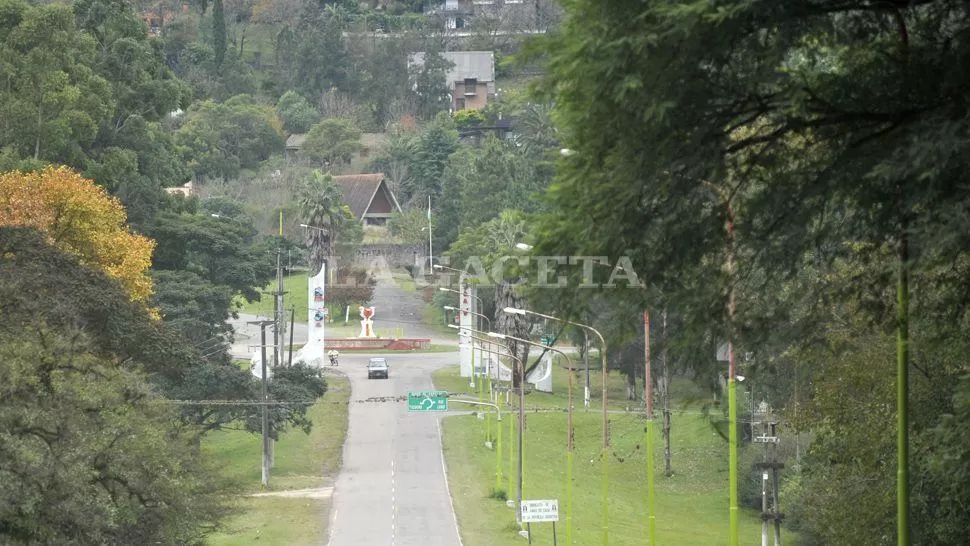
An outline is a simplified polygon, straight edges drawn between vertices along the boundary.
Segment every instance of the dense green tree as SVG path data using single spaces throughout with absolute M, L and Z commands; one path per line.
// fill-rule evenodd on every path
M 230 331 L 227 321 L 232 307 L 232 292 L 228 286 L 215 285 L 190 270 L 153 270 L 152 275 L 154 291 L 152 303 L 160 312 L 163 320 L 170 326 L 180 331 L 185 338 L 195 344 L 202 344 L 214 350 L 219 345 L 209 340 L 223 340 Z
M 0 474 L 6 484 L 0 497 L 0 536 L 5 543 L 116 544 L 140 542 L 188 543 L 198 541 L 223 507 L 212 469 L 206 471 L 201 454 L 186 438 L 171 429 L 175 414 L 167 409 L 143 378 L 118 367 L 112 359 L 99 356 L 84 333 L 57 331 L 35 321 L 16 331 L 0 328 L 0 354 L 4 363 L 0 425 L 5 440 L 0 452 Z
M 48 245 L 40 234 L 26 229 L 1 228 L 0 237 L 0 304 L 4 309 L 4 321 L 0 325 L 1 429 L 5 439 L 0 450 L 0 473 L 8 486 L 0 496 L 0 535 L 5 543 L 119 544 L 137 542 L 196 543 L 224 509 L 221 490 L 191 440 L 192 430 L 177 428 L 177 416 L 157 394 L 185 378 L 194 354 L 181 338 L 150 318 L 143 305 L 133 303 L 117 282 Z
M 449 158 L 459 147 L 458 135 L 449 116 L 441 115 L 426 126 L 419 136 L 416 145 L 413 165 L 410 170 L 411 174 L 402 186 L 402 201 L 410 202 L 416 205 L 426 203 L 429 195 L 435 200 L 442 195 L 441 182 Z
M 275 367 L 269 386 L 270 396 L 275 400 L 286 402 L 271 409 L 272 433 L 274 438 L 291 427 L 297 428 L 308 434 L 313 424 L 306 414 L 308 409 L 327 392 L 328 385 L 319 368 L 298 362 L 290 366 Z M 247 424 L 250 430 L 256 431 L 260 430 L 260 422 L 254 412 Z
M 417 98 L 417 115 L 422 118 L 430 120 L 440 113 L 449 111 L 451 105 L 451 92 L 447 80 L 447 73 L 453 67 L 453 63 L 440 54 L 443 50 L 440 46 L 432 44 L 424 53 L 420 64 L 409 67 L 410 85 Z
M 388 232 L 393 236 L 408 244 L 420 244 L 422 245 L 427 243 L 427 228 L 429 224 L 426 211 L 418 208 L 413 208 L 400 213 L 392 213 L 387 222 Z M 432 227 L 434 224 L 434 218 L 432 218 Z
M 258 104 L 247 96 L 241 94 L 221 104 L 209 100 L 196 104 L 185 115 L 185 121 L 175 134 L 175 141 L 188 166 L 198 178 L 211 177 L 232 178 L 242 169 L 253 169 L 272 155 L 281 152 L 284 144 L 278 118 L 271 107 Z
M 284 130 L 290 133 L 306 133 L 319 119 L 319 114 L 309 103 L 305 98 L 294 91 L 290 90 L 283 94 L 277 102 L 276 107 L 277 114 L 282 123 Z
M 564 160 L 548 199 L 556 210 L 542 226 L 540 254 L 630 255 L 636 270 L 670 297 L 695 333 L 708 329 L 717 338 L 744 334 L 745 325 L 777 323 L 786 317 L 780 290 L 810 262 L 825 280 L 839 263 L 854 272 L 853 282 L 840 282 L 835 304 L 802 324 L 801 338 L 817 341 L 826 321 L 846 311 L 861 328 L 845 343 L 866 347 L 885 342 L 886 327 L 899 330 L 900 389 L 916 403 L 923 400 L 902 381 L 915 368 L 941 387 L 940 398 L 947 401 L 954 369 L 910 362 L 904 349 L 911 320 L 923 351 L 931 351 L 948 324 L 965 324 L 966 279 L 938 273 L 941 266 L 963 261 L 966 201 L 959 185 L 965 166 L 966 128 L 964 73 L 951 69 L 967 55 L 965 32 L 970 22 L 964 5 L 940 1 L 875 4 L 863 1 L 766 3 L 739 1 L 712 3 L 701 1 L 628 3 L 572 0 L 562 30 L 543 39 L 550 70 L 541 88 L 555 105 L 562 145 L 574 152 Z M 844 496 L 835 488 L 813 489 L 811 506 L 820 507 L 804 516 L 819 530 L 831 524 L 826 515 L 854 513 L 855 537 L 891 536 L 893 502 L 884 498 L 892 483 L 880 480 Z M 830 453 L 841 445 L 822 435 L 818 445 L 824 452 L 810 463 L 819 476 L 837 478 L 844 459 Z M 891 414 L 865 449 L 884 455 L 893 442 Z M 721 267 L 727 255 L 725 225 L 733 231 L 732 247 L 738 274 Z M 946 404 L 926 415 L 913 408 L 913 427 L 929 425 Z M 930 535 L 929 519 L 914 519 L 913 540 Z M 912 484 L 914 505 L 935 492 Z M 936 300 L 947 300 L 956 313 L 936 315 Z M 735 294 L 738 314 L 729 318 L 725 294 Z M 836 420 L 842 408 L 821 405 L 824 418 Z M 753 353 L 764 347 L 764 335 L 751 337 Z M 863 514 L 855 507 L 870 494 L 874 500 Z M 865 467 L 866 475 L 887 475 L 874 464 Z M 873 353 L 888 365 L 892 350 Z M 845 541 L 835 526 L 827 539 Z M 868 398 L 858 400 L 857 411 L 866 412 Z M 912 316 L 905 294 L 912 285 Z M 897 283 L 901 294 L 898 307 L 893 299 Z M 846 310 L 845 302 L 866 302 Z M 813 349 L 824 356 L 824 344 Z
M 326 119 L 314 125 L 309 131 L 299 154 L 315 164 L 328 168 L 335 168 L 341 165 L 350 163 L 355 153 L 361 149 L 361 131 L 351 119 Z
M 275 258 L 270 260 L 268 249 L 262 245 L 251 222 L 244 217 L 224 216 L 218 213 L 189 214 L 185 213 L 161 212 L 143 225 L 143 232 L 156 240 L 157 244 L 152 266 L 154 270 L 181 271 L 192 271 L 215 288 L 230 290 L 233 294 L 238 293 L 251 302 L 260 298 L 256 288 L 264 286 L 272 277 Z M 191 280 L 182 276 L 183 282 Z M 167 304 L 176 305 L 175 301 Z
M 141 179 L 160 188 L 180 184 L 188 175 L 177 156 L 171 138 L 160 125 L 172 112 L 187 105 L 190 91 L 165 64 L 164 54 L 159 42 L 148 38 L 144 24 L 131 9 L 100 0 L 86 0 L 74 4 L 78 28 L 94 37 L 98 45 L 98 60 L 93 68 L 110 83 L 116 102 L 113 114 L 100 125 L 97 140 L 92 144 L 85 172 L 116 193 L 126 184 L 139 184 Z
M 296 84 L 298 39 L 296 33 L 290 25 L 284 24 L 276 34 L 274 42 L 274 48 L 275 72 L 277 83 L 277 89 L 286 89 L 291 90 Z
M 345 92 L 355 92 L 358 88 L 350 69 L 354 65 L 343 34 L 343 25 L 338 13 L 313 5 L 307 5 L 295 32 L 297 45 L 295 66 L 296 70 L 296 88 L 300 90 L 305 97 L 316 97 L 333 87 Z
M 142 179 L 157 186 L 173 185 L 184 178 L 184 170 L 175 158 L 170 141 L 158 123 L 187 99 L 188 90 L 166 66 L 159 44 L 148 39 L 144 24 L 129 7 L 103 0 L 86 0 L 66 6 L 31 7 L 15 1 L 6 2 L 4 54 L 8 62 L 4 77 L 9 79 L 0 97 L 6 115 L 0 138 L 13 158 L 32 158 L 35 163 L 66 163 L 88 175 L 113 192 L 120 192 L 122 184 L 142 185 Z
M 71 6 L 55 5 L 32 7 L 16 0 L 6 0 L 0 10 L 5 15 L 0 21 L 0 33 L 4 38 L 1 48 L 5 62 L 0 89 L 0 103 L 5 114 L 0 127 L 0 140 L 20 157 L 31 157 L 35 160 L 83 166 L 86 158 L 84 150 L 96 139 L 99 125 L 110 117 L 115 104 L 108 82 L 90 68 L 95 62 L 97 45 L 91 36 L 77 30 Z
M 226 19 L 223 0 L 213 0 L 212 21 L 212 47 L 214 54 L 214 65 L 217 70 L 221 68 L 224 60 L 227 48 L 227 38 Z
M 390 125 L 399 121 L 403 115 L 412 114 L 410 107 L 400 107 L 411 99 L 412 92 L 408 84 L 408 52 L 417 49 L 411 37 L 390 36 L 376 39 L 354 45 L 355 51 L 359 48 L 364 52 L 359 62 L 363 71 L 360 97 L 363 103 L 369 106 L 377 127 L 385 130 Z
M 413 174 L 413 169 L 416 162 L 417 146 L 417 134 L 408 131 L 396 130 L 389 133 L 387 141 L 367 169 L 372 172 L 381 172 L 385 174 L 385 180 L 390 186 L 393 192 L 400 200 L 404 200 L 404 188 L 410 185 L 409 179 Z
M 462 222 L 467 225 L 473 225 L 492 218 L 497 210 L 512 208 L 525 212 L 535 212 L 538 208 L 538 192 L 545 190 L 544 180 L 537 171 L 535 161 L 530 157 L 520 152 L 516 146 L 500 140 L 493 135 L 489 135 L 475 152 L 471 172 L 460 174 L 468 177 L 457 181 L 460 188 L 461 214 Z

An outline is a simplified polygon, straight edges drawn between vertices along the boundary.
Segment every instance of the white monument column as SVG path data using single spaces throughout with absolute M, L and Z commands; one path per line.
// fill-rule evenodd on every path
M 472 302 L 473 296 L 472 289 L 466 281 L 464 272 L 462 272 L 459 281 L 460 286 L 459 327 L 460 371 L 460 377 L 472 377 L 473 373 L 473 364 L 472 360 L 473 342 L 470 329 L 473 328 L 473 323 L 471 311 L 473 310 Z
M 325 353 L 325 325 L 327 317 L 325 290 L 327 265 L 325 261 L 316 275 L 308 278 L 308 337 L 306 345 L 299 352 L 301 359 L 309 365 L 318 366 L 322 365 Z

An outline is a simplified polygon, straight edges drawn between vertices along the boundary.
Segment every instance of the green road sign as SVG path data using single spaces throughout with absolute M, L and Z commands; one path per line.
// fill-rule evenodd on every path
M 551 334 L 542 334 L 544 335 L 540 335 L 540 343 L 544 345 L 551 346 L 555 339 L 555 335 Z
M 408 391 L 408 411 L 419 412 L 439 412 L 448 410 L 448 391 Z

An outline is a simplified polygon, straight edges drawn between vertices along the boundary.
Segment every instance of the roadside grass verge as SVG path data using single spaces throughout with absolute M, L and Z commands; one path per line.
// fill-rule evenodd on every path
M 303 545 L 320 544 L 325 542 L 330 504 L 329 499 L 290 498 L 246 498 L 238 500 L 238 507 L 243 513 L 228 522 L 220 532 L 209 536 L 206 543 L 212 546 L 229 546 L 257 544 L 272 544 Z
M 713 545 L 728 544 L 728 445 L 717 435 L 696 405 L 675 402 L 672 418 L 672 478 L 663 475 L 663 445 L 659 421 L 655 425 L 654 466 L 655 478 L 657 544 L 698 544 Z M 505 405 L 502 423 L 502 438 L 497 483 L 495 450 L 485 447 L 485 437 L 496 439 L 495 420 L 484 421 L 472 416 L 449 416 L 443 420 L 443 445 L 454 504 L 465 546 L 515 545 L 526 542 L 518 533 L 514 510 L 506 506 L 501 493 L 513 500 L 516 496 L 515 443 L 508 440 L 517 436 L 517 412 Z M 609 535 L 611 545 L 643 544 L 647 537 L 645 424 L 642 414 L 617 412 L 611 403 L 609 470 Z M 550 394 L 534 392 L 526 396 L 526 418 L 523 490 L 525 499 L 559 499 L 559 521 L 557 525 L 558 544 L 565 544 L 566 477 L 566 413 L 540 410 L 565 407 L 565 393 Z M 597 544 L 601 542 L 602 413 L 599 406 L 583 409 L 580 383 L 574 416 L 573 540 L 575 544 Z M 436 371 L 432 378 L 436 389 L 472 394 L 466 378 L 459 378 L 457 366 Z M 754 542 L 760 536 L 761 524 L 755 511 L 742 509 L 740 531 L 744 542 Z M 533 545 L 553 545 L 552 524 L 532 524 Z M 695 388 L 687 382 L 677 381 L 671 391 L 685 393 L 685 400 L 692 401 Z M 797 537 L 783 529 L 783 541 L 797 545 Z M 740 458 L 746 460 L 745 453 L 758 447 L 744 446 Z M 557 391 L 564 387 L 561 381 L 553 381 Z
M 308 322 L 308 307 L 307 272 L 294 274 L 284 277 L 284 306 L 287 310 L 286 315 L 288 321 L 290 314 L 290 309 L 295 308 L 295 321 Z M 261 299 L 254 302 L 247 302 L 242 298 L 237 296 L 234 301 L 240 305 L 237 312 L 265 317 L 272 317 L 274 306 L 274 298 L 271 294 L 277 290 L 275 279 L 261 290 Z
M 430 303 L 421 309 L 421 318 L 423 323 L 430 329 L 440 334 L 452 336 L 456 339 L 458 331 L 445 325 L 445 319 L 444 310 L 437 307 Z
M 275 463 L 270 473 L 270 491 L 316 488 L 332 485 L 333 479 L 342 464 L 342 449 L 348 426 L 349 381 L 343 376 L 327 374 L 328 392 L 308 411 L 314 425 L 309 435 L 295 429 L 284 433 L 275 446 Z M 330 507 L 330 499 L 270 497 L 244 497 L 237 500 L 239 513 L 227 521 L 221 529 L 208 537 L 208 543 L 215 545 L 252 544 L 254 540 L 269 544 L 320 544 L 326 535 L 327 517 Z M 238 484 L 244 493 L 261 492 L 261 437 L 241 429 L 210 432 L 203 442 L 203 450 L 214 459 L 221 462 L 223 475 Z

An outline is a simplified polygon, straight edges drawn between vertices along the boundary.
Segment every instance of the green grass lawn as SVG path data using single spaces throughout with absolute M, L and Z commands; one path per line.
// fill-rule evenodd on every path
M 207 539 L 207 544 L 214 546 L 237 546 L 256 544 L 265 544 L 308 545 L 325 543 L 330 505 L 330 500 L 299 498 L 264 498 L 241 498 L 238 507 L 243 514 L 232 519 L 221 532 L 210 535 Z
M 327 375 L 328 393 L 308 411 L 314 424 L 309 435 L 297 429 L 286 432 L 275 445 L 275 462 L 270 474 L 270 490 L 277 491 L 312 488 L 332 485 L 332 479 L 341 466 L 342 448 L 348 425 L 347 404 L 350 398 L 349 382 L 342 376 Z M 245 497 L 238 500 L 239 513 L 224 524 L 224 528 L 208 537 L 209 544 L 218 545 L 252 544 L 256 541 L 269 544 L 317 544 L 324 541 L 330 504 L 329 499 L 266 497 Z M 259 436 L 245 431 L 226 430 L 211 433 L 204 441 L 204 451 L 223 465 L 223 473 L 241 486 L 244 492 L 261 492 L 261 477 L 260 466 L 261 440 Z
M 422 309 L 422 322 L 429 328 L 441 334 L 452 336 L 456 339 L 458 331 L 445 325 L 445 319 L 444 310 L 433 305 L 429 304 Z
M 683 409 L 672 417 L 672 478 L 664 477 L 659 422 L 655 430 L 656 534 L 657 544 L 695 544 L 712 545 L 728 543 L 728 447 L 696 409 Z M 471 416 L 452 416 L 443 420 L 445 453 L 452 495 L 465 546 L 522 544 L 525 540 L 517 535 L 514 512 L 502 500 L 489 497 L 496 484 L 496 452 L 484 446 L 486 422 Z M 643 544 L 647 534 L 645 431 L 643 418 L 633 413 L 611 413 L 611 451 L 609 457 L 609 529 L 610 545 Z M 523 499 L 559 499 L 560 520 L 557 529 L 559 544 L 565 544 L 566 476 L 566 413 L 532 412 L 526 415 Z M 602 507 L 600 446 L 602 441 L 601 412 L 580 409 L 574 413 L 575 427 L 573 514 L 573 539 L 576 544 L 600 544 Z M 517 413 L 502 419 L 503 442 L 499 469 L 501 489 L 509 491 L 509 424 L 517 425 Z M 760 538 L 761 523 L 754 510 L 742 510 L 741 523 L 742 543 L 753 543 Z M 553 541 L 551 524 L 532 524 L 533 544 L 551 545 Z M 795 536 L 783 532 L 786 543 L 795 543 Z M 435 377 L 436 388 L 449 388 Z M 532 397 L 555 396 L 536 393 Z M 515 497 L 514 485 L 510 497 Z
M 287 311 L 287 317 L 290 317 L 290 308 L 295 308 L 295 320 L 305 323 L 308 319 L 308 300 L 307 273 L 297 273 L 284 277 L 284 306 Z M 267 317 L 272 317 L 274 306 L 274 298 L 272 293 L 276 291 L 276 282 L 275 280 L 261 291 L 262 295 L 261 300 L 254 302 L 247 302 L 238 296 L 235 301 L 240 305 L 239 312 L 243 313 Z

